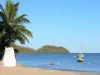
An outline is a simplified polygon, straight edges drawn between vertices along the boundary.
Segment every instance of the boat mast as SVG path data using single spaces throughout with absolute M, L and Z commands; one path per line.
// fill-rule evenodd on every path
M 81 43 L 81 48 L 80 52 L 82 55 L 82 40 Z

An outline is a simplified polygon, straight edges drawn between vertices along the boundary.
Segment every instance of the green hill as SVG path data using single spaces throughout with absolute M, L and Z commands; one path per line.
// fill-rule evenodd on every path
M 32 49 L 30 48 L 24 47 L 17 45 L 13 44 L 12 47 L 15 47 L 13 48 L 18 50 L 18 53 L 69 53 L 69 51 L 63 47 L 52 46 L 46 45 L 41 48 L 40 48 L 37 50 Z
M 35 50 L 31 48 L 24 47 L 14 44 L 10 45 L 15 49 L 16 52 L 21 53 L 69 53 L 69 51 L 63 47 L 51 46 L 47 45 L 42 47 L 42 48 L 37 49 L 39 50 Z M 2 53 L 0 53 L 1 55 L 4 50 L 3 51 L 2 46 L 0 49 L 2 50 L 0 52 Z
M 38 53 L 69 53 L 69 51 L 63 47 L 51 46 L 48 45 L 44 46 L 41 48 L 35 51 Z
M 63 47 L 51 46 L 48 45 L 44 46 L 41 48 L 37 50 L 32 49 L 30 48 L 24 47 L 14 44 L 12 44 L 13 49 L 14 47 L 15 52 L 20 54 L 21 53 L 37 53 L 35 54 L 40 53 L 69 53 L 69 51 Z M 3 44 L 0 44 L 0 61 L 2 59 L 4 51 Z
M 18 53 L 35 53 L 35 50 L 30 48 L 24 47 L 17 45 L 13 44 L 12 47 L 15 47 L 13 48 L 18 50 Z

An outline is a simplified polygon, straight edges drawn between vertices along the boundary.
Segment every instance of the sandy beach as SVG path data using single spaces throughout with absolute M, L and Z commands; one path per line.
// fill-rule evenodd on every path
M 18 67 L 10 68 L 5 68 L 1 66 L 0 67 L 0 75 L 100 75 L 100 74 L 94 73 L 80 72 L 73 72 L 69 71 L 71 72 L 67 71 L 63 71 L 51 70 L 46 70 L 35 68 L 25 67 L 18 65 L 16 66 Z

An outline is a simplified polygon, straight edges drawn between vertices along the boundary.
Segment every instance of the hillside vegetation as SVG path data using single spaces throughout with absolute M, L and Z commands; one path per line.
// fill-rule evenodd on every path
M 12 47 L 15 47 L 13 48 L 18 50 L 18 53 L 35 53 L 35 50 L 30 48 L 24 47 L 17 45 L 13 44 Z
M 24 47 L 14 44 L 10 45 L 15 49 L 16 52 L 16 49 L 18 53 L 69 53 L 69 51 L 63 47 L 52 46 L 46 45 L 42 47 L 37 50 L 30 48 Z
M 36 51 L 39 53 L 69 53 L 69 51 L 63 47 L 51 46 L 47 45 L 45 46 L 44 46 Z

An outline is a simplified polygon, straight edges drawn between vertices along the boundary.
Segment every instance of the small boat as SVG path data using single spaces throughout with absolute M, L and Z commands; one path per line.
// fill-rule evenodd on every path
M 79 53 L 74 57 L 79 57 L 79 56 L 83 58 L 85 56 L 81 53 Z
M 84 58 L 83 60 L 84 55 L 82 53 L 82 42 L 81 44 L 81 50 L 79 54 L 78 53 L 78 58 L 77 62 L 84 62 Z
M 80 62 L 84 62 L 84 60 L 82 56 L 80 55 L 82 54 L 80 54 L 77 61 Z

